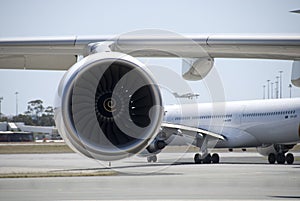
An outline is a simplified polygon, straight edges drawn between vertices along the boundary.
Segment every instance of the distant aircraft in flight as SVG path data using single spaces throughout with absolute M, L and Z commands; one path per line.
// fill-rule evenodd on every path
M 179 95 L 177 92 L 174 92 L 173 95 L 177 98 L 184 98 L 191 99 L 196 98 L 200 95 L 199 94 L 195 93 L 187 93 Z

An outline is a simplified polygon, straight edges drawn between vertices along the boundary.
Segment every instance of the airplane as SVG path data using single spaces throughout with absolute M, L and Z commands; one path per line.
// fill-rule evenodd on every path
M 294 11 L 290 11 L 290 12 L 298 14 L 300 14 L 300 10 L 292 10 Z
M 199 94 L 195 93 L 187 93 L 179 95 L 177 92 L 175 92 L 172 94 L 176 97 L 174 98 L 184 98 L 193 99 L 195 96 L 196 98 L 200 95 Z
M 182 77 L 187 80 L 199 80 L 204 79 L 214 66 L 214 58 L 265 59 L 292 60 L 293 64 L 291 81 L 294 86 L 300 87 L 300 36 L 288 36 L 284 35 L 268 36 L 202 35 L 185 36 L 162 34 L 127 34 L 114 37 L 86 37 L 74 36 L 70 37 L 30 38 L 0 38 L 0 68 L 9 69 L 67 70 L 58 87 L 55 100 L 55 122 L 60 134 L 69 146 L 74 150 L 88 157 L 99 160 L 110 161 L 122 159 L 134 155 L 148 152 L 148 160 L 154 160 L 157 153 L 164 148 L 175 135 L 189 136 L 192 140 L 192 144 L 199 147 L 199 153 L 195 154 L 195 163 L 219 162 L 218 154 L 209 155 L 208 151 L 211 146 L 231 148 L 240 147 L 258 147 L 259 152 L 267 154 L 270 163 L 293 163 L 293 156 L 289 154 L 285 155 L 299 140 L 299 99 L 225 103 L 226 107 L 211 110 L 209 105 L 194 104 L 190 110 L 189 105 L 179 105 L 183 112 L 178 114 L 178 106 L 163 106 L 161 92 L 158 83 L 145 64 L 139 61 L 136 57 L 175 57 L 188 59 L 183 69 Z
M 231 149 L 234 148 L 242 148 L 257 147 L 257 151 L 262 155 L 267 156 L 270 164 L 274 164 L 276 161 L 280 164 L 291 164 L 295 161 L 292 153 L 285 154 L 297 144 L 300 140 L 300 98 L 294 98 L 292 99 L 271 99 L 227 102 L 207 103 L 172 105 L 165 106 L 166 114 L 164 118 L 164 125 L 169 123 L 169 127 L 176 127 L 181 130 L 180 125 L 183 125 L 196 128 L 200 128 L 206 131 L 221 134 L 225 139 L 214 141 L 212 136 L 208 135 L 198 135 L 195 139 L 195 135 L 185 135 L 185 143 L 196 146 L 201 148 L 202 154 L 206 156 L 202 159 L 198 152 L 194 157 L 195 163 L 219 163 L 219 156 L 216 152 L 212 155 L 206 151 L 210 148 L 212 149 L 225 148 Z M 160 131 L 165 135 L 176 135 L 174 132 L 167 129 Z M 155 156 L 152 156 L 151 161 L 156 161 Z M 181 143 L 175 145 L 184 145 L 184 142 L 180 141 Z M 166 144 L 170 144 L 169 140 Z

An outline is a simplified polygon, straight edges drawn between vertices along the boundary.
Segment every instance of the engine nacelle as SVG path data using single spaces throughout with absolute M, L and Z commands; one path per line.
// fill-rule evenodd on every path
M 272 153 L 276 154 L 277 153 L 277 149 L 276 151 L 274 145 L 269 145 L 267 146 L 257 147 L 257 152 L 264 156 L 267 156 Z
M 138 153 L 143 150 L 151 143 L 158 132 L 163 116 L 163 111 L 160 90 L 147 68 L 140 62 L 131 56 L 116 52 L 106 52 L 104 53 L 97 53 L 86 57 L 74 65 L 64 76 L 60 83 L 56 97 L 55 110 L 55 121 L 59 132 L 71 148 L 91 158 L 108 161 L 121 159 Z
M 294 61 L 292 67 L 291 82 L 292 82 L 294 86 L 299 87 L 300 87 L 300 61 Z
M 269 145 L 258 147 L 257 148 L 258 153 L 259 153 L 264 156 L 267 156 L 272 153 L 276 155 L 279 153 L 285 153 L 287 152 L 294 147 L 294 144 L 290 144 L 289 146 L 289 144 L 285 145 L 281 144 L 282 145 L 276 144 L 271 144 L 273 145 Z

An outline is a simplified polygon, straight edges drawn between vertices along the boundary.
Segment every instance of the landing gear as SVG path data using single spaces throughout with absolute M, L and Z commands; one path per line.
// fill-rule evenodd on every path
M 277 164 L 285 164 L 286 161 L 287 163 L 288 164 L 293 164 L 294 162 L 294 157 L 292 153 L 288 153 L 285 157 L 285 155 L 286 154 L 282 153 L 277 154 L 277 156 L 273 153 L 271 153 L 270 155 L 269 153 L 268 160 L 270 164 L 275 164 L 276 160 L 277 162 Z
M 149 156 L 148 155 L 147 160 L 149 163 L 151 162 L 155 162 L 153 163 L 157 162 L 157 156 L 155 155 L 151 155 L 153 156 Z
M 211 162 L 211 154 L 207 154 L 205 158 L 203 160 L 203 164 L 210 164 Z
M 195 164 L 202 164 L 200 163 L 206 164 L 215 163 L 219 163 L 219 155 L 215 153 L 211 155 L 208 151 L 208 142 L 209 140 L 207 135 L 204 136 L 204 137 L 201 135 L 197 135 L 196 138 L 195 145 L 200 148 L 199 152 L 201 153 L 195 153 L 194 160 Z
M 280 164 L 284 164 L 285 162 L 285 155 L 282 153 L 281 153 L 277 155 L 277 163 Z
M 219 163 L 219 155 L 215 153 L 213 155 L 209 154 L 207 154 L 204 158 L 200 155 L 202 154 L 196 153 L 194 157 L 194 160 L 195 164 L 202 164 L 200 163 L 206 164 L 215 163 Z
M 212 163 L 219 163 L 220 158 L 218 154 L 216 153 L 214 153 L 211 158 Z
M 289 152 L 286 156 L 286 160 L 287 164 L 293 164 L 294 160 L 294 155 L 290 153 Z
M 276 160 L 276 157 L 274 153 L 270 153 L 272 154 L 269 154 L 268 159 L 269 163 L 271 164 L 275 164 Z
M 201 164 L 202 162 L 201 155 L 198 153 L 196 153 L 194 157 L 194 160 L 195 164 Z

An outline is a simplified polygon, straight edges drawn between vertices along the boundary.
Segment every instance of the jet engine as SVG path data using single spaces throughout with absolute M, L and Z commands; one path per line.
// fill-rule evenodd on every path
M 146 66 L 134 58 L 128 55 L 116 52 L 104 52 L 90 55 L 78 62 L 66 72 L 59 85 L 55 103 L 55 121 L 61 135 L 71 148 L 91 158 L 108 161 L 121 159 L 138 153 L 145 149 L 153 140 L 158 132 L 163 116 L 163 111 L 160 90 Z
M 294 144 L 288 145 L 289 144 L 285 145 L 274 144 L 270 145 L 267 145 L 259 147 L 257 147 L 257 149 L 258 153 L 259 153 L 264 156 L 268 156 L 269 154 L 273 154 L 277 155 L 279 153 L 285 153 L 287 152 L 294 147 Z

